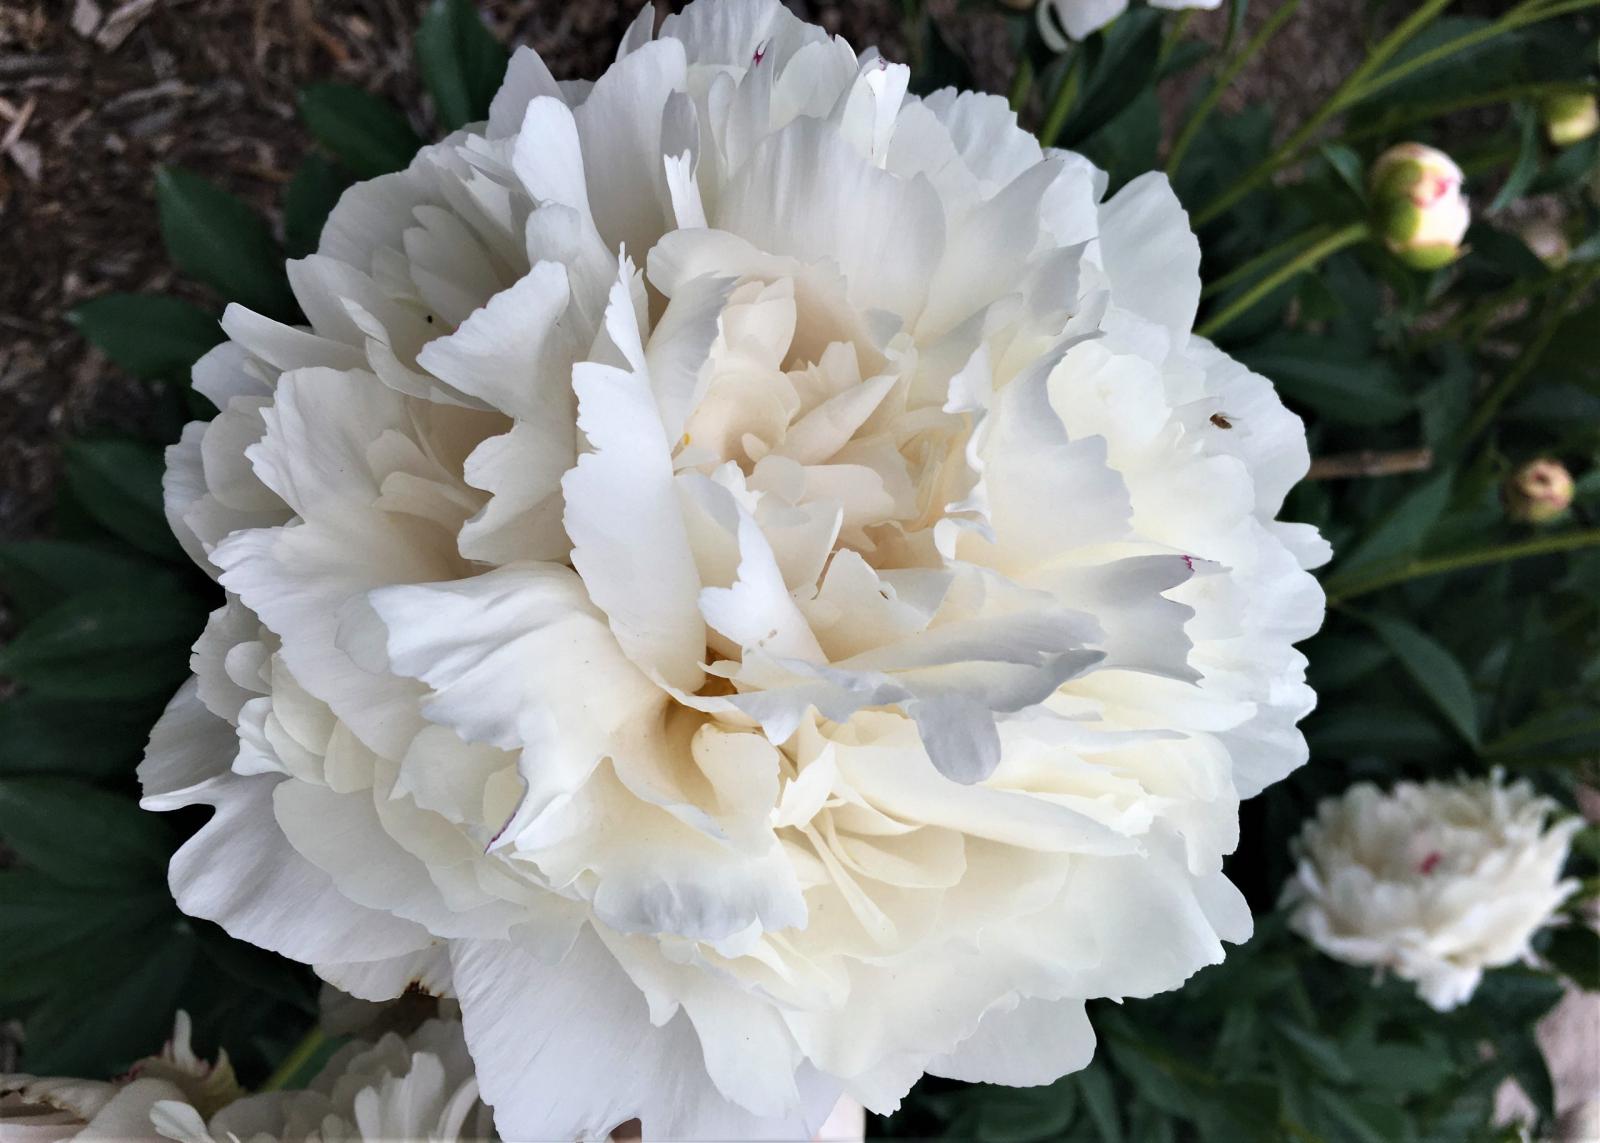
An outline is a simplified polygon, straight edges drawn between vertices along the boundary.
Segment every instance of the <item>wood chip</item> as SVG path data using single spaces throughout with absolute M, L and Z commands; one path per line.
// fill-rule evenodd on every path
M 92 0 L 75 0 L 70 22 L 73 32 L 86 39 L 91 37 L 99 26 L 103 15 L 99 5 Z
M 42 158 L 40 150 L 35 144 L 24 140 L 17 140 L 5 153 L 22 172 L 29 182 L 37 184 L 40 180 L 42 168 Z
M 111 13 L 95 38 L 95 43 L 105 51 L 110 52 L 115 51 L 155 7 L 157 0 L 127 0 Z

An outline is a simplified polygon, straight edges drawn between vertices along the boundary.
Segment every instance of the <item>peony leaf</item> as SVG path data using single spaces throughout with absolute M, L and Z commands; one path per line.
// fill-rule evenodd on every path
M 1517 109 L 1516 116 L 1519 126 L 1519 147 L 1517 157 L 1501 188 L 1485 212 L 1488 216 L 1497 214 L 1525 194 L 1539 173 L 1541 164 L 1541 145 L 1538 116 L 1531 107 Z
M 86 948 L 55 973 L 56 988 L 25 1017 L 31 1040 L 28 1065 L 42 1072 L 81 1075 L 115 1074 L 158 1046 L 171 1031 L 174 1010 L 195 961 L 195 928 L 185 919 L 174 919 L 168 923 L 116 932 Z
M 1341 1055 L 1335 1042 L 1287 1020 L 1281 1019 L 1272 1022 L 1272 1026 L 1287 1046 L 1318 1074 L 1335 1083 L 1348 1083 L 1355 1079 L 1350 1067 Z
M 1475 748 L 1480 745 L 1478 704 L 1466 672 L 1452 653 L 1431 637 L 1404 620 L 1389 616 L 1366 616 L 1365 620 L 1394 653 L 1396 657 L 1451 725 Z
M 187 381 L 190 368 L 206 351 L 224 339 L 218 318 L 181 299 L 161 296 L 126 294 L 109 294 L 84 303 L 71 310 L 68 318 L 81 334 L 118 365 L 141 379 L 169 378 Z
M 116 589 L 81 594 L 45 612 L 0 651 L 0 674 L 25 684 L 39 694 L 61 698 L 84 699 L 140 698 L 170 693 L 181 681 L 188 665 L 186 652 L 203 627 L 206 613 L 202 602 L 183 594 Z
M 504 76 L 508 58 L 506 50 L 487 29 L 470 0 L 435 0 L 423 19 L 416 35 L 416 52 L 421 75 L 434 101 L 438 117 L 448 131 L 487 117 L 489 105 Z
M 18 540 L 0 544 L 0 590 L 15 613 L 25 621 L 75 593 L 101 588 L 137 586 L 144 588 L 168 589 L 177 585 L 177 578 L 171 570 L 129 551 L 99 544 L 58 540 Z
M 313 153 L 305 157 L 290 183 L 284 199 L 284 219 L 287 254 L 294 259 L 316 252 L 322 230 L 330 213 L 351 181 L 347 173 L 321 155 Z
M 1415 402 L 1402 388 L 1398 374 L 1389 362 L 1377 359 L 1339 360 L 1335 346 L 1325 339 L 1300 335 L 1276 335 L 1257 347 L 1238 352 L 1238 356 L 1253 370 L 1270 378 L 1285 397 L 1329 419 L 1351 425 L 1383 425 L 1399 420 L 1411 412 Z
M 1117 19 L 1100 34 L 1100 49 L 1080 102 L 1053 143 L 1068 148 L 1080 143 L 1113 119 L 1145 90 L 1156 70 L 1162 23 L 1159 12 L 1138 8 Z
M 281 252 L 265 220 L 245 203 L 197 175 L 177 167 L 163 167 L 157 170 L 156 189 L 163 237 L 169 256 L 184 272 L 214 287 L 228 300 L 235 301 L 263 315 L 282 321 L 294 321 L 300 312 L 287 281 Z
M 0 943 L 0 1002 L 9 1006 L 47 996 L 60 987 L 65 966 L 87 951 L 96 961 L 104 959 L 115 944 L 104 937 L 126 933 L 173 914 L 173 903 L 159 880 L 135 892 L 119 886 L 88 889 L 65 885 L 32 868 L 11 868 L 0 874 L 0 914 L 6 918 L 6 940 Z
M 1097 1061 L 1076 1075 L 1084 1106 L 1103 1143 L 1123 1143 L 1124 1136 L 1122 1122 L 1111 1080 L 1104 1063 Z
M 33 773 L 70 774 L 87 778 L 124 778 L 133 772 L 151 723 L 159 713 L 159 702 L 87 702 L 53 699 L 32 693 L 9 696 L 0 706 L 0 776 Z
M 77 780 L 48 777 L 13 777 L 0 779 L 0 833 L 23 864 L 64 885 L 103 890 L 111 886 L 130 888 L 164 885 L 166 861 L 172 847 L 170 833 L 160 818 L 140 810 L 135 799 L 113 794 Z
M 1448 505 L 1451 496 L 1453 473 L 1444 470 L 1427 478 L 1402 499 L 1354 546 L 1336 564 L 1335 572 L 1328 582 L 1329 591 L 1336 594 L 1340 585 L 1357 570 L 1396 563 L 1408 558 L 1420 549 Z
M 1600 934 L 1579 921 L 1556 929 L 1550 935 L 1549 942 L 1543 952 L 1544 958 L 1562 974 L 1585 991 L 1600 991 Z
M 115 535 L 150 554 L 169 559 L 181 559 L 181 551 L 166 522 L 162 494 L 163 455 L 158 449 L 130 440 L 71 441 L 66 447 L 66 482 L 76 500 L 95 521 Z
M 359 178 L 374 178 L 406 167 L 423 142 L 398 110 L 386 101 L 364 90 L 346 84 L 318 83 L 303 89 L 298 96 L 299 111 L 311 133 Z

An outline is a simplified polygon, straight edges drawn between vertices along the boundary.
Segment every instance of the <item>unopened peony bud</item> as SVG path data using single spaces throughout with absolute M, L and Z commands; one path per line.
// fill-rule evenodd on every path
M 1462 193 L 1463 172 L 1446 154 L 1424 145 L 1408 142 L 1390 148 L 1374 162 L 1370 178 L 1378 233 L 1390 250 L 1410 266 L 1419 269 L 1434 269 L 1455 261 L 1470 220 L 1468 204 Z
M 1557 460 L 1538 459 L 1520 466 L 1506 481 L 1501 492 L 1506 513 L 1517 522 L 1538 524 L 1549 522 L 1561 516 L 1571 505 L 1574 493 L 1574 482 L 1568 470 Z
M 1594 96 L 1582 93 L 1563 93 L 1549 96 L 1543 102 L 1541 110 L 1547 134 L 1552 144 L 1559 147 L 1569 146 L 1593 135 L 1600 127 L 1600 109 Z

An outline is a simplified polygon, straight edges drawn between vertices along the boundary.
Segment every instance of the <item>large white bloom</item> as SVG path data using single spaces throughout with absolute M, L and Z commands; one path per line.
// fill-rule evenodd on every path
M 1302 429 L 1265 382 L 1192 335 L 1200 250 L 1165 179 L 1148 175 L 1103 202 L 1104 176 L 1076 155 L 1043 152 L 995 96 L 907 97 L 907 69 L 853 51 L 769 0 L 701 1 L 651 35 L 649 7 L 597 83 L 557 84 L 531 50 L 518 51 L 488 122 L 424 150 L 408 170 L 353 187 L 330 218 L 318 253 L 289 267 L 311 327 L 291 329 L 234 306 L 194 381 L 223 411 L 169 452 L 168 505 L 174 529 L 230 594 L 194 650 L 195 674 L 156 728 L 142 773 L 149 808 L 214 805 L 215 817 L 173 860 L 178 902 L 370 999 L 418 984 L 459 999 L 484 1095 L 513 1139 L 594 1137 L 637 1115 L 648 1138 L 808 1137 L 842 1091 L 887 1112 L 922 1073 L 1033 1085 L 1085 1064 L 1093 1047 L 1083 1001 L 1170 990 L 1250 931 L 1249 912 L 1220 869 L 1237 836 L 1237 804 L 1305 759 L 1295 722 L 1313 705 L 1293 643 L 1318 627 L 1323 597 L 1304 567 L 1327 554 L 1313 530 L 1272 519 L 1308 461 Z
M 1339 797 L 1324 800 L 1297 840 L 1298 868 L 1284 892 L 1293 928 L 1330 956 L 1350 964 L 1379 966 L 1416 985 L 1425 1002 L 1445 1011 L 1469 1000 L 1485 970 L 1528 958 L 1532 938 L 1578 884 L 1561 878 L 1570 839 L 1582 821 L 1572 815 L 1550 823 L 1559 806 L 1523 781 L 1506 786 L 1498 772 L 1487 780 L 1415 783 L 1401 782 L 1386 794 L 1368 782 L 1353 786 Z

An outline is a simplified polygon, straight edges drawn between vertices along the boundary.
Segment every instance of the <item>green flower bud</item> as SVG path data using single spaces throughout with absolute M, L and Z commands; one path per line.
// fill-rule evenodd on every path
M 1446 154 L 1421 144 L 1407 143 L 1391 147 L 1373 163 L 1369 178 L 1372 197 L 1375 230 L 1390 251 L 1413 268 L 1430 270 L 1449 264 L 1459 256 L 1461 243 L 1470 222 L 1470 210 L 1461 191 L 1463 172 Z
M 1502 501 L 1507 515 L 1516 522 L 1538 524 L 1548 523 L 1562 516 L 1571 505 L 1574 494 L 1574 482 L 1569 472 L 1559 461 L 1543 458 L 1528 462 L 1515 470 L 1502 486 Z
M 1541 110 L 1547 134 L 1552 144 L 1558 147 L 1569 146 L 1593 135 L 1600 127 L 1600 107 L 1593 95 L 1582 93 L 1565 93 L 1548 96 L 1542 103 Z

